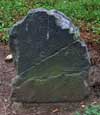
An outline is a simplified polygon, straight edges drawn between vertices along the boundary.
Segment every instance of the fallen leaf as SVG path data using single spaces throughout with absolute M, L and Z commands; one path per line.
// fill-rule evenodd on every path
M 55 113 L 59 111 L 59 109 L 57 108 L 55 109 L 51 112 Z

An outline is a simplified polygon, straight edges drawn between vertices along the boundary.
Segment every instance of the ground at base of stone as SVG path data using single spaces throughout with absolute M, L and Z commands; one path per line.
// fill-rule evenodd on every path
M 83 109 L 86 105 L 93 104 L 100 104 L 100 95 L 97 93 L 100 92 L 100 84 L 97 86 L 94 85 L 92 88 L 92 93 L 89 99 L 87 100 L 85 100 L 79 103 L 55 103 L 33 104 L 27 104 L 15 103 L 15 101 L 12 105 L 9 99 L 11 92 L 11 80 L 15 77 L 16 73 L 15 68 L 13 63 L 9 62 L 5 62 L 5 57 L 10 53 L 9 50 L 8 46 L 1 43 L 0 44 L 0 115 L 75 115 L 75 111 L 77 111 Z M 90 55 L 91 53 L 91 58 L 93 65 L 94 69 L 91 69 L 92 73 L 94 73 L 95 78 L 97 78 L 100 82 L 100 78 L 98 79 L 98 76 L 100 76 L 100 71 L 97 70 L 100 70 L 100 61 L 99 63 L 100 57 L 100 52 L 97 52 L 95 48 L 91 48 Z

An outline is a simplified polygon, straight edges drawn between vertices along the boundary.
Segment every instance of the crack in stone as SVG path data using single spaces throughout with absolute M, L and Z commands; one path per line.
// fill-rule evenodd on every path
M 70 45 L 66 47 L 62 48 L 58 51 L 51 55 L 42 60 L 41 61 L 41 62 L 35 64 L 35 66 L 32 66 L 28 69 L 20 74 L 21 75 L 30 70 L 31 69 L 36 69 L 34 68 L 40 65 L 40 64 L 50 59 L 55 56 L 61 52 L 66 49 L 69 49 L 72 45 L 77 43 L 79 41 L 76 41 L 74 42 Z
M 20 85 L 20 83 L 22 83 L 22 81 L 24 81 L 28 79 L 28 76 L 26 74 L 27 74 L 28 72 L 31 71 L 31 69 L 33 70 L 39 66 L 46 61 L 50 60 L 52 58 L 62 52 L 62 51 L 67 50 L 74 44 L 75 44 L 80 41 L 75 41 L 71 44 L 69 46 L 66 46 L 67 47 L 61 48 L 60 50 L 54 53 L 55 53 L 42 60 L 42 59 L 41 62 L 36 64 L 36 66 L 32 66 L 28 69 L 27 70 L 16 76 L 16 78 L 13 80 L 16 81 L 18 78 L 20 81 L 17 82 L 20 82 L 20 83 L 17 83 L 18 85 Z M 26 75 L 26 76 L 25 76 Z M 24 77 L 23 76 L 24 76 Z M 16 79 L 16 80 L 15 79 Z
M 63 76 L 61 75 L 66 76 L 66 72 L 61 72 L 61 73 L 57 75 L 52 77 L 48 77 L 47 79 L 41 79 L 43 80 L 39 79 L 34 79 L 33 77 L 24 81 L 20 86 L 19 84 L 17 88 L 19 88 L 28 82 L 33 81 L 31 80 L 40 81 L 48 81 L 48 80 L 57 78 Z M 75 74 L 74 72 L 74 75 L 79 75 L 83 72 L 76 72 Z M 68 74 L 67 72 L 68 77 L 69 76 L 73 75 L 73 74 L 73 73 Z

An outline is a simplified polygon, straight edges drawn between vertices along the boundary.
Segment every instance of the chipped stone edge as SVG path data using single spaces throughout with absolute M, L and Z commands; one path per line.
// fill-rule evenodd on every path
M 9 33 L 10 35 L 12 31 L 14 27 L 15 27 L 21 24 L 26 20 L 27 16 L 28 16 L 31 14 L 33 14 L 37 12 L 46 12 L 48 15 L 53 16 L 56 18 L 56 24 L 62 28 L 63 29 L 69 29 L 69 33 L 78 35 L 80 35 L 75 33 L 80 33 L 78 31 L 80 30 L 71 23 L 71 19 L 66 16 L 61 12 L 54 9 L 53 10 L 49 10 L 42 8 L 36 8 L 38 9 L 33 9 L 29 10 L 29 11 L 26 16 L 19 21 L 15 23 L 11 29 L 10 28 Z
M 46 12 L 48 15 L 53 16 L 56 18 L 56 24 L 62 28 L 63 29 L 68 29 L 70 34 L 73 34 L 75 40 L 79 42 L 80 42 L 83 47 L 86 47 L 86 45 L 83 40 L 80 39 L 80 34 L 78 27 L 75 27 L 72 23 L 70 18 L 66 16 L 61 12 L 54 9 L 50 10 L 49 10 L 42 8 L 38 8 L 34 9 L 28 10 L 30 11 L 26 14 L 28 15 L 26 16 L 19 21 L 15 23 L 11 29 L 9 31 L 9 35 L 11 35 L 13 28 L 14 28 L 19 25 L 23 23 L 30 14 L 33 14 L 37 12 Z M 78 37 L 79 39 L 77 39 Z

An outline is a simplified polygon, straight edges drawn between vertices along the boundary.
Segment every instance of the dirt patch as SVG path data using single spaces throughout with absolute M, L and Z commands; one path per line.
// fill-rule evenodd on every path
M 9 54 L 9 50 L 8 46 L 0 43 L 0 115 L 74 115 L 76 110 L 80 110 L 80 109 L 84 108 L 85 105 L 92 104 L 96 104 L 100 103 L 100 68 L 100 46 L 98 47 L 90 42 L 86 41 L 87 42 L 90 54 L 91 61 L 92 63 L 91 68 L 89 74 L 89 78 L 91 90 L 91 94 L 90 98 L 86 100 L 79 103 L 53 103 L 35 104 L 27 104 L 15 103 L 11 104 L 10 100 L 10 96 L 12 89 L 11 85 L 11 81 L 16 75 L 16 73 L 14 65 L 12 62 L 8 63 L 4 60 L 7 55 Z

